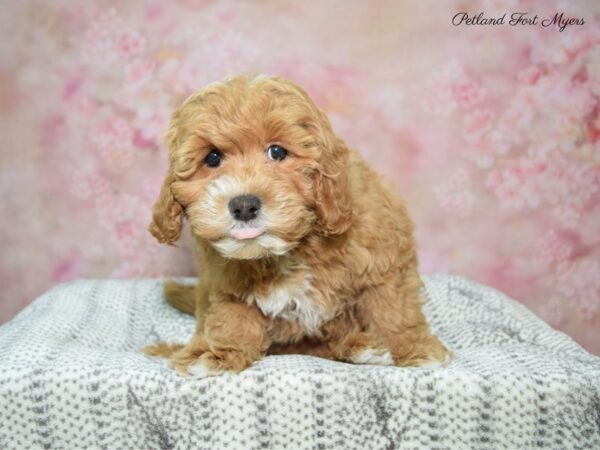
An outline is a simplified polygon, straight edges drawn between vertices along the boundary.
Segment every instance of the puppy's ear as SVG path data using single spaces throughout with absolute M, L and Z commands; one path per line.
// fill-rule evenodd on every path
M 161 243 L 172 245 L 179 239 L 181 233 L 182 223 L 182 215 L 183 209 L 180 204 L 176 201 L 171 192 L 171 185 L 174 180 L 170 172 L 164 180 L 159 197 L 154 206 L 153 211 L 153 219 L 149 227 L 150 233 Z
M 173 162 L 173 154 L 177 148 L 178 118 L 179 112 L 175 112 L 171 120 L 169 128 L 166 134 L 166 141 L 169 148 L 170 162 L 170 166 L 169 171 L 165 178 L 160 192 L 159 197 L 154 206 L 153 213 L 153 218 L 149 228 L 150 233 L 161 243 L 165 243 L 172 245 L 179 239 L 182 227 L 182 217 L 183 209 L 180 203 L 174 197 L 171 190 L 172 184 L 176 179 L 172 166 Z
M 324 235 L 331 235 L 342 234 L 349 228 L 352 218 L 352 203 L 348 169 L 349 151 L 344 142 L 335 136 L 328 118 L 313 102 L 304 90 L 291 82 L 274 76 L 269 82 L 276 93 L 280 95 L 290 94 L 293 98 L 308 107 L 312 113 L 302 123 L 302 127 L 318 138 L 321 154 L 314 175 L 313 187 L 315 198 L 315 207 L 318 219 L 317 226 L 317 231 Z
M 317 215 L 318 217 L 317 230 L 324 235 L 342 234 L 349 228 L 352 218 L 352 203 L 348 169 L 349 152 L 344 142 L 331 133 L 330 138 L 326 140 L 327 149 L 323 153 L 321 162 L 315 173 L 314 188 Z

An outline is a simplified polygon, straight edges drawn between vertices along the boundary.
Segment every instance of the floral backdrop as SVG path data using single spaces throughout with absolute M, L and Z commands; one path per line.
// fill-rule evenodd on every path
M 567 332 L 592 352 L 600 354 L 600 12 L 596 1 L 486 1 L 482 2 L 392 1 L 160 1 L 34 1 L 2 2 L 0 18 L 0 206 L 3 213 L 0 225 L 0 319 L 5 322 L 51 285 L 79 277 L 147 277 L 195 274 L 189 237 L 176 248 L 157 245 L 146 230 L 167 160 L 162 138 L 170 112 L 191 92 L 212 81 L 243 72 L 283 75 L 303 85 L 330 117 L 337 132 L 392 181 L 406 200 L 416 224 L 422 271 L 456 273 L 496 287 L 527 306 L 552 325 Z M 451 25 L 454 14 L 463 11 L 493 17 L 517 11 L 550 18 L 559 11 L 570 17 L 584 17 L 585 24 L 565 28 L 524 25 Z

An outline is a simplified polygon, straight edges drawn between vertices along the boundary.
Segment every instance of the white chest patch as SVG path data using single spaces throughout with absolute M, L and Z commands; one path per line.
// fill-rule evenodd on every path
M 316 302 L 311 294 L 311 290 L 310 276 L 306 276 L 303 282 L 295 284 L 284 284 L 280 286 L 274 286 L 267 296 L 255 296 L 254 300 L 256 304 L 264 314 L 273 318 L 280 318 L 291 321 L 297 321 L 309 332 L 313 332 L 317 331 L 323 321 L 327 320 L 326 313 L 320 305 Z

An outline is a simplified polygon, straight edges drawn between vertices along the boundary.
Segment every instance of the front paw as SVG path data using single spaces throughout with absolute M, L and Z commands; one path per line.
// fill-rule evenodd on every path
M 184 351 L 179 354 L 175 354 L 170 361 L 171 366 L 183 374 L 196 378 L 200 378 L 218 375 L 225 372 L 239 372 L 250 366 L 255 361 L 241 351 L 233 349 L 219 350 L 205 350 L 201 352 L 197 350 Z
M 394 363 L 398 366 L 403 366 L 429 368 L 437 368 L 446 367 L 450 362 L 453 354 L 444 346 L 438 338 L 432 335 L 426 335 L 416 343 L 407 347 L 398 344 L 394 353 Z
M 452 353 L 446 350 L 446 352 L 435 356 L 430 359 L 421 360 L 414 365 L 417 367 L 435 369 L 440 368 L 447 367 L 450 362 L 452 358 Z
M 431 336 L 425 347 L 428 357 L 420 364 L 418 364 L 419 367 L 430 368 L 437 368 L 446 367 L 450 362 L 453 355 L 441 341 L 435 336 Z
M 453 356 L 451 352 L 436 339 L 438 344 L 431 347 L 427 347 L 424 352 L 427 356 L 419 358 L 413 364 L 409 364 L 417 367 L 434 369 L 447 367 Z
M 349 360 L 355 364 L 380 365 L 393 365 L 394 363 L 393 357 L 389 350 L 385 348 L 366 348 L 359 351 L 355 352 Z

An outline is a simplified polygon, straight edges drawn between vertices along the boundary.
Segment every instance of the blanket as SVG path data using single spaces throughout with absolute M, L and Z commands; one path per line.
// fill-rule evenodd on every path
M 141 449 L 288 449 L 545 448 L 600 448 L 600 359 L 587 353 L 569 337 L 552 329 L 521 305 L 497 291 L 462 278 L 446 275 L 425 277 L 426 314 L 434 331 L 454 353 L 454 360 L 446 368 L 405 368 L 347 364 L 303 355 L 267 356 L 242 373 L 197 379 L 186 378 L 171 370 L 163 360 L 142 355 L 139 349 L 157 340 L 185 342 L 194 332 L 194 319 L 166 305 L 162 292 L 163 280 L 80 280 L 56 286 L 0 328 L 0 449 L 63 448 Z

